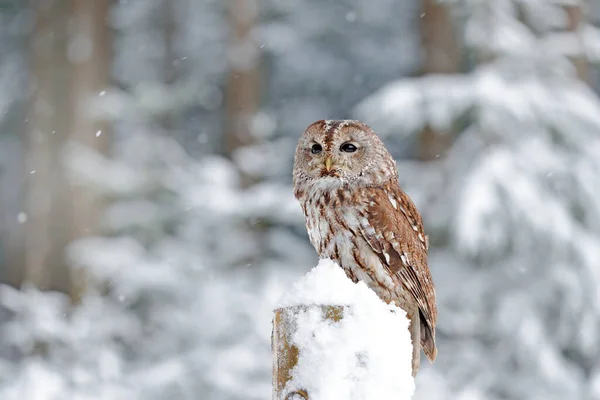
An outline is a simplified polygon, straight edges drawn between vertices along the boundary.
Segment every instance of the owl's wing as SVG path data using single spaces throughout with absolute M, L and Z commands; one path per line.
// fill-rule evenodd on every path
M 429 334 L 434 335 L 437 316 L 437 310 L 435 302 L 435 292 L 430 272 L 427 263 L 427 251 L 428 243 L 424 231 L 421 218 L 415 206 L 408 196 L 396 185 L 392 185 L 382 188 L 369 188 L 369 203 L 359 219 L 361 234 L 392 273 L 397 275 L 407 291 L 414 297 L 422 315 Z

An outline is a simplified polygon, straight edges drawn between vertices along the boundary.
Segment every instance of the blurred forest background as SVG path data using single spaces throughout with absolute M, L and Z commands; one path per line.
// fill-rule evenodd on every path
M 307 125 L 318 119 L 358 118 L 375 128 L 398 161 L 401 183 L 422 211 L 431 242 L 430 263 L 439 298 L 438 362 L 421 368 L 415 400 L 600 399 L 600 74 L 600 0 L 26 0 L 0 0 L 0 280 L 0 398 L 4 400 L 160 400 L 171 399 L 240 400 L 269 398 L 271 387 L 270 322 L 272 309 L 282 292 L 318 262 L 291 189 L 291 167 L 295 142 Z

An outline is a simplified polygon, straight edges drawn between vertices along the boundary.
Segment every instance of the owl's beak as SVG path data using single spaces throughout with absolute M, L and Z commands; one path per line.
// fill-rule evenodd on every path
M 328 156 L 325 160 L 325 167 L 327 172 L 330 172 L 331 170 L 332 162 L 331 157 Z

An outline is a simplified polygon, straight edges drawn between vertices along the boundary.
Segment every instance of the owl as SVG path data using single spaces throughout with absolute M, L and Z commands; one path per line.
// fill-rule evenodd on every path
M 362 281 L 387 303 L 393 302 L 405 311 L 410 321 L 409 328 L 413 345 L 412 372 L 415 377 L 420 365 L 421 347 L 431 362 L 436 358 L 435 332 L 437 313 L 435 290 L 427 262 L 428 239 L 424 232 L 421 217 L 412 201 L 399 186 L 397 166 L 382 142 L 370 127 L 358 121 L 348 120 L 320 120 L 310 125 L 300 139 L 296 150 L 293 170 L 294 192 L 302 207 L 310 240 L 320 258 L 329 258 L 337 262 L 353 282 Z

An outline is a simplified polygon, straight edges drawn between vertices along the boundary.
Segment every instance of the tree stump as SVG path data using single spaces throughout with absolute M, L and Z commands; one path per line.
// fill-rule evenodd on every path
M 273 368 L 273 400 L 310 400 L 309 393 L 302 389 L 285 393 L 286 385 L 292 378 L 292 371 L 298 362 L 299 350 L 296 346 L 291 343 L 290 339 L 298 328 L 296 318 L 299 310 L 306 310 L 311 307 L 316 307 L 321 308 L 324 318 L 335 323 L 339 321 L 343 318 L 345 306 L 335 305 L 315 305 L 307 306 L 302 305 L 275 309 L 274 314 L 272 340 Z

